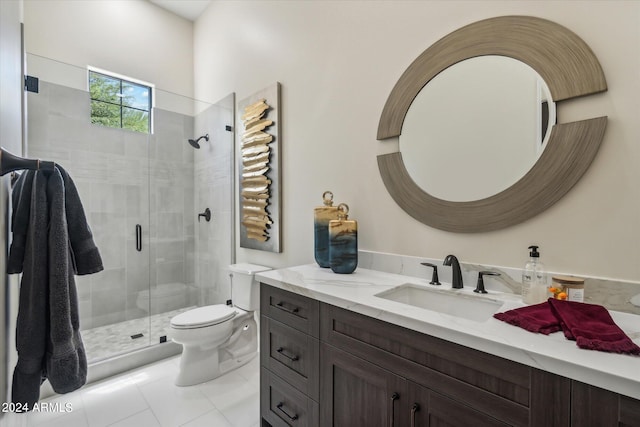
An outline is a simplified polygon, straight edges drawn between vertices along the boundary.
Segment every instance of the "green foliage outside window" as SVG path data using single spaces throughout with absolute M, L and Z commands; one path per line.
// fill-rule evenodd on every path
M 151 88 L 146 86 L 89 70 L 89 84 L 91 100 L 91 123 L 111 127 L 128 129 L 133 131 L 150 133 L 150 120 Z

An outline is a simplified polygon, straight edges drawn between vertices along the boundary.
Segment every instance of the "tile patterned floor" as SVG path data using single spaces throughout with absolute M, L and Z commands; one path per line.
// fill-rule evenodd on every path
M 151 316 L 122 322 L 81 331 L 82 338 L 89 363 L 93 363 L 104 359 L 159 343 L 159 337 L 166 335 L 165 328 L 169 326 L 170 319 L 176 315 L 196 307 L 193 306 Z M 143 333 L 143 337 L 132 339 L 131 335 Z
M 178 372 L 179 355 L 86 386 L 72 393 L 43 400 L 54 410 L 36 413 L 20 414 L 6 414 L 0 421 L 1 427 L 213 427 L 259 427 L 259 355 L 246 365 L 206 383 L 189 387 L 176 387 L 173 382 Z

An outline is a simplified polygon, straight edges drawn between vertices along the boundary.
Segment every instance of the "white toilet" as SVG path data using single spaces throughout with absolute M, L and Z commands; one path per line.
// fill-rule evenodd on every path
M 173 341 L 183 345 L 179 374 L 175 382 L 176 386 L 189 386 L 209 381 L 248 362 L 257 354 L 258 342 L 258 334 L 254 311 L 259 310 L 259 283 L 255 281 L 254 274 L 271 269 L 267 267 L 246 263 L 229 265 L 231 280 L 232 306 L 221 304 L 200 307 L 180 314 L 172 318 L 170 324 L 170 335 Z

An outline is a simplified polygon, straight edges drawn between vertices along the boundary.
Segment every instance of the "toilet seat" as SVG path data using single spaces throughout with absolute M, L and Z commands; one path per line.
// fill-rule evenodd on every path
M 213 305 L 196 308 L 180 314 L 171 319 L 171 327 L 175 329 L 191 329 L 207 327 L 224 322 L 236 316 L 237 312 L 233 307 L 222 304 L 216 304 L 218 305 Z

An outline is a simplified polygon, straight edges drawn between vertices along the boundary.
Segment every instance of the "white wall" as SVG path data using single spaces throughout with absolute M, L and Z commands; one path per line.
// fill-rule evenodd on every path
M 189 97 L 193 97 L 193 51 L 192 47 L 193 23 L 169 12 L 145 0 L 128 0 L 124 1 L 92 0 L 75 1 L 71 0 L 24 0 L 25 43 L 27 52 L 83 68 L 89 65 L 152 83 L 162 90 Z
M 21 4 L 17 1 L 6 2 L 0 0 L 0 146 L 17 155 L 22 155 L 22 61 L 20 20 L 21 22 Z M 0 248 L 0 402 L 8 401 L 9 391 L 9 367 L 13 367 L 16 360 L 14 333 L 15 327 L 15 316 L 17 315 L 18 285 L 15 275 L 10 277 L 6 273 L 6 258 L 9 240 L 10 236 L 7 235 L 9 207 L 8 202 L 10 191 L 9 182 L 11 178 L 7 175 L 0 179 L 0 240 L 2 244 Z M 0 412 L 0 420 L 5 415 Z
M 278 80 L 282 85 L 282 144 L 283 254 L 274 254 L 238 248 L 238 260 L 266 264 L 274 267 L 313 262 L 313 207 L 320 205 L 323 190 L 333 190 L 336 201 L 350 204 L 352 217 L 360 221 L 359 244 L 361 249 L 437 258 L 453 253 L 466 262 L 521 267 L 528 256 L 527 245 L 540 244 L 544 262 L 554 271 L 640 281 L 640 166 L 640 120 L 640 1 L 566 1 L 215 1 L 195 23 L 194 34 L 195 98 L 217 99 L 234 90 L 239 100 Z M 454 234 L 427 227 L 405 214 L 389 196 L 378 173 L 375 155 L 390 151 L 394 143 L 376 141 L 377 124 L 384 102 L 401 73 L 428 45 L 457 28 L 481 19 L 508 14 L 532 15 L 548 19 L 570 28 L 589 44 L 601 62 L 609 85 L 609 92 L 559 105 L 560 123 L 608 114 L 609 123 L 600 153 L 581 181 L 559 202 L 545 212 L 524 223 L 500 231 L 475 234 Z

